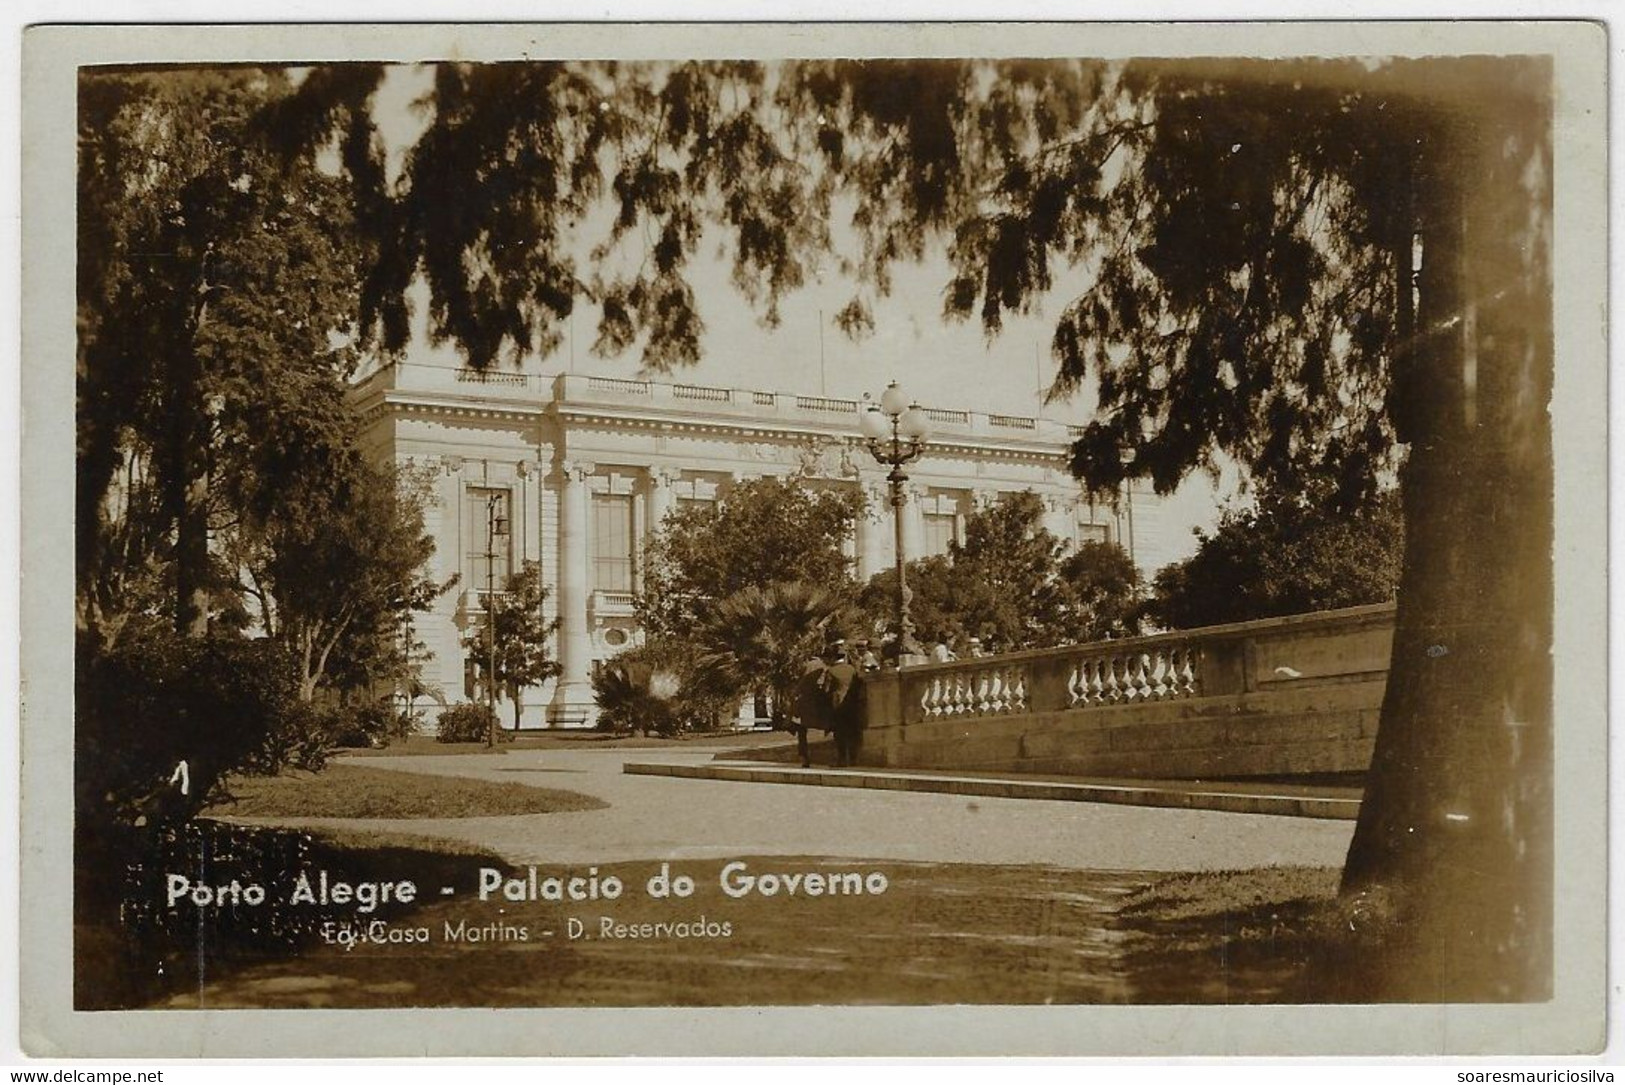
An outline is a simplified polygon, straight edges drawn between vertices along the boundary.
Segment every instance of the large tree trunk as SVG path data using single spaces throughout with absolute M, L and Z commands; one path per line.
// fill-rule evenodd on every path
M 1552 454 L 1548 406 L 1552 374 L 1550 151 L 1546 70 L 1515 72 L 1540 78 L 1524 97 L 1504 70 L 1473 74 L 1423 149 L 1416 190 L 1424 253 L 1412 371 L 1395 378 L 1413 401 L 1396 405 L 1401 438 L 1411 445 L 1401 479 L 1407 538 L 1393 653 L 1373 764 L 1344 876 L 1344 891 L 1373 906 L 1353 913 L 1386 917 L 1385 948 L 1376 967 L 1377 997 L 1423 1000 L 1528 1000 L 1549 997 L 1552 979 Z

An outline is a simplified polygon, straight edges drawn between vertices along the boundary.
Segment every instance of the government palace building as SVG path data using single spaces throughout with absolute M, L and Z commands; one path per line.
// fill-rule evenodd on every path
M 438 582 L 460 577 L 414 625 L 428 656 L 421 659 L 423 684 L 436 691 L 420 705 L 432 720 L 440 707 L 471 699 L 465 674 L 466 643 L 481 627 L 484 592 L 527 561 L 538 562 L 547 591 L 547 617 L 559 620 L 555 653 L 563 675 L 525 694 L 521 728 L 592 727 L 596 718 L 590 679 L 596 667 L 638 640 L 632 599 L 640 587 L 642 542 L 674 507 L 716 500 L 739 482 L 769 475 L 803 480 L 808 487 L 856 489 L 866 501 L 847 546 L 860 581 L 894 564 L 894 531 L 884 468 L 868 452 L 859 433 L 857 401 L 785 390 L 734 388 L 572 373 L 488 372 L 407 361 L 371 372 L 353 388 L 367 454 L 430 477 L 434 497 L 425 514 L 436 549 L 427 573 Z M 935 388 L 919 397 L 933 429 L 922 457 L 909 465 L 903 528 L 905 553 L 910 560 L 943 551 L 963 534 L 966 515 L 1007 493 L 1031 490 L 1044 500 L 1047 528 L 1067 544 L 1097 540 L 1120 543 L 1147 576 L 1174 556 L 1154 495 L 1135 487 L 1113 506 L 1091 502 L 1068 472 L 1069 446 L 1079 428 L 1049 419 L 978 411 L 973 388 Z M 487 516 L 494 499 L 510 530 L 490 542 Z M 502 726 L 512 726 L 511 705 L 498 707 Z M 748 726 L 754 713 L 746 704 L 740 721 Z

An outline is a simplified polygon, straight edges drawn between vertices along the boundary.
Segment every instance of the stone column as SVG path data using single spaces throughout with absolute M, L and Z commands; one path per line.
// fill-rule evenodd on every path
M 647 498 L 647 517 L 646 530 L 650 535 L 658 531 L 665 517 L 672 507 L 672 475 L 666 467 L 654 467 L 649 470 L 649 486 Z
M 569 461 L 563 464 L 559 509 L 559 574 L 557 588 L 559 622 L 558 643 L 561 672 L 554 698 L 554 708 L 574 716 L 584 710 L 591 714 L 593 701 L 590 680 L 591 645 L 587 611 L 588 595 L 588 486 L 586 480 L 593 470 L 593 464 Z
M 884 485 L 865 481 L 859 489 L 864 502 L 855 526 L 858 578 L 864 582 L 889 566 L 889 560 L 886 550 L 886 541 L 891 537 L 890 512 Z
M 904 505 L 901 511 L 903 517 L 905 560 L 912 562 L 926 556 L 924 550 L 923 512 L 919 498 L 923 489 L 914 483 L 905 483 L 903 487 Z

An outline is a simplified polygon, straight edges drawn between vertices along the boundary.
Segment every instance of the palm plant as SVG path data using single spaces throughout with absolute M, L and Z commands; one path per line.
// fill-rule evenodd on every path
M 845 606 L 838 594 L 806 582 L 782 582 L 745 588 L 703 607 L 695 637 L 699 651 L 697 676 L 715 690 L 739 697 L 749 692 L 767 692 L 772 696 L 774 724 L 780 724 L 793 688 L 808 658 L 818 652 L 827 628 Z

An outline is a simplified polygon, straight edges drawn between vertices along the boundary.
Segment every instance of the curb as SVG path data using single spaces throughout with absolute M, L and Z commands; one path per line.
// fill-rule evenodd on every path
M 769 783 L 952 794 L 987 797 L 1082 802 L 1288 816 L 1351 821 L 1357 818 L 1361 800 L 1355 797 L 1281 795 L 1262 789 L 1257 793 L 1122 785 L 1021 781 L 960 776 L 889 773 L 877 770 L 802 769 L 730 764 L 665 764 L 628 762 L 622 766 L 625 774 L 758 783 Z

